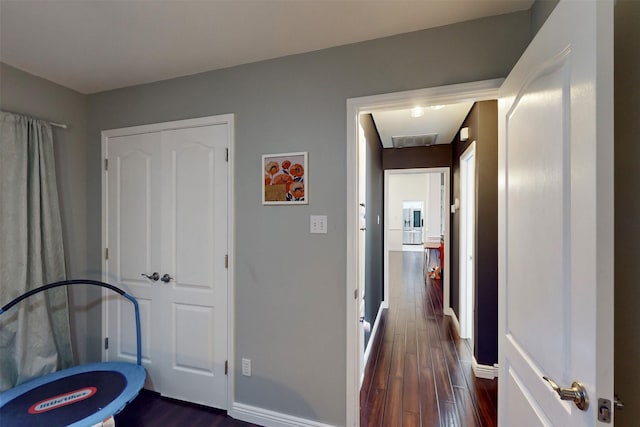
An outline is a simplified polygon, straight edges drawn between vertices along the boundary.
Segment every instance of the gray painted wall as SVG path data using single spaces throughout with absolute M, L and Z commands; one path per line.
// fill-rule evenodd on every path
M 54 147 L 58 190 L 60 202 L 67 272 L 68 278 L 77 278 L 84 277 L 87 267 L 86 242 L 86 191 L 85 178 L 87 173 L 86 162 L 86 129 L 87 97 L 74 91 L 41 78 L 29 74 L 0 62 L 0 109 L 32 116 L 43 119 L 68 124 L 68 129 L 53 128 L 55 146 Z M 84 305 L 86 288 L 75 288 L 71 294 L 72 314 L 71 320 L 74 328 L 74 349 L 76 360 L 82 363 L 86 361 L 86 343 L 83 338 L 86 334 L 86 314 Z
M 555 7 L 558 4 L 559 0 L 536 0 L 532 6 L 530 10 L 531 14 L 531 39 L 535 36 L 544 23 Z
M 385 222 L 384 211 L 384 172 L 382 168 L 382 154 L 383 148 L 375 122 L 371 114 L 364 114 L 360 117 L 366 140 L 366 194 L 365 225 L 366 229 L 365 277 L 365 319 L 373 327 L 383 299 L 384 277 L 384 226 Z M 365 346 L 369 344 L 370 332 L 365 332 Z
M 451 200 L 461 199 L 460 155 L 476 140 L 475 174 L 476 220 L 474 267 L 475 288 L 474 293 L 474 355 L 479 364 L 491 366 L 498 361 L 498 175 L 498 117 L 497 100 L 476 102 L 460 127 L 469 127 L 469 138 L 466 142 L 460 141 L 458 131 L 452 144 L 453 154 Z M 450 301 L 453 310 L 460 320 L 459 302 L 460 294 L 459 289 L 460 273 L 459 268 L 460 210 L 451 215 L 451 266 L 444 271 L 451 273 Z
M 70 124 L 64 148 L 59 147 L 59 173 L 71 276 L 100 277 L 101 262 L 100 130 L 227 113 L 236 114 L 235 195 L 235 254 L 235 311 L 236 333 L 231 342 L 235 347 L 236 367 L 243 356 L 253 360 L 253 377 L 236 376 L 236 401 L 272 410 L 336 425 L 345 424 L 346 208 L 346 98 L 503 77 L 507 75 L 529 41 L 530 13 L 519 12 L 330 49 L 91 95 L 86 97 L 8 67 L 2 67 L 2 107 Z M 260 202 L 260 154 L 309 150 L 309 206 L 262 206 Z M 88 292 L 87 360 L 100 359 L 100 306 L 91 302 L 99 295 Z M 328 214 L 328 235 L 309 235 L 309 214 Z M 84 143 L 85 116 L 87 125 L 87 139 Z
M 619 0 L 615 7 L 614 59 L 615 161 L 615 343 L 615 390 L 625 404 L 624 411 L 616 411 L 616 426 L 636 426 L 640 417 L 640 388 L 637 379 L 638 362 L 640 358 L 640 313 L 637 306 L 640 299 L 640 288 L 637 281 L 640 276 L 640 265 L 637 260 L 640 248 L 640 170 L 637 163 L 640 158 L 640 145 L 637 140 L 640 133 L 640 105 L 638 101 L 640 94 L 640 33 L 640 1 Z

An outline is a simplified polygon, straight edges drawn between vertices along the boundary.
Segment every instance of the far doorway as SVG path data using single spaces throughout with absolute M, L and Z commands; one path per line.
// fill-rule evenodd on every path
M 449 167 L 441 168 L 425 168 L 385 170 L 385 220 L 384 279 L 384 291 L 386 307 L 389 303 L 387 296 L 390 295 L 389 264 L 390 252 L 414 251 L 423 253 L 425 272 L 432 266 L 445 264 L 449 248 L 449 217 L 445 208 L 449 205 L 449 194 L 450 176 Z M 449 277 L 445 273 L 441 289 L 441 297 L 446 311 L 449 307 Z M 438 247 L 441 241 L 444 243 L 444 260 L 439 259 L 441 254 L 438 249 L 427 252 L 426 246 Z

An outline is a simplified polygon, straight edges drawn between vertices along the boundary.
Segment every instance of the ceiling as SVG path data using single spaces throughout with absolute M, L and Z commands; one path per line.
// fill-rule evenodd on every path
M 406 109 L 374 112 L 372 115 L 384 148 L 393 148 L 391 137 L 424 135 L 429 134 L 438 134 L 435 144 L 450 144 L 474 103 L 472 102 L 464 102 L 444 106 L 440 105 L 422 108 L 423 115 L 419 117 L 412 117 L 412 109 Z
M 372 39 L 484 17 L 528 9 L 534 0 L 340 0 L 294 0 L 286 1 L 264 0 L 226 1 L 164 0 L 92 0 L 0 0 L 0 61 L 25 71 L 86 94 L 155 81 Z

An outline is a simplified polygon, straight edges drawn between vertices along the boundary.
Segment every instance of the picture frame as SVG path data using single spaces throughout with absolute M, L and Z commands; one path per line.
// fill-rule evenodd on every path
M 262 155 L 262 205 L 289 205 L 308 204 L 309 193 L 308 190 L 308 152 L 293 152 L 289 153 L 267 154 Z

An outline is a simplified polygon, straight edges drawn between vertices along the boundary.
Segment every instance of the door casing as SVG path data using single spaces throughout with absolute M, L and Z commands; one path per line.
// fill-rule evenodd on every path
M 473 349 L 473 319 L 475 287 L 475 224 L 475 208 L 476 204 L 475 195 L 476 182 L 475 177 L 475 147 L 476 143 L 474 140 L 460 157 L 461 191 L 461 198 L 459 214 L 460 224 L 459 259 L 460 263 L 459 272 L 459 294 L 460 336 L 464 339 L 471 339 Z M 471 256 L 473 262 L 468 262 Z
M 346 426 L 359 426 L 359 391 L 360 385 L 358 339 L 359 315 L 357 300 L 354 296 L 358 285 L 358 235 L 359 231 L 358 172 L 358 142 L 359 114 L 370 113 L 381 110 L 411 108 L 418 103 L 422 106 L 440 105 L 472 100 L 478 101 L 496 99 L 503 79 L 489 80 L 377 95 L 347 99 L 347 231 L 346 235 L 347 255 L 346 287 L 346 380 Z M 448 294 L 448 275 L 445 274 L 445 305 L 449 307 Z M 450 243 L 445 241 L 445 265 L 448 265 Z

